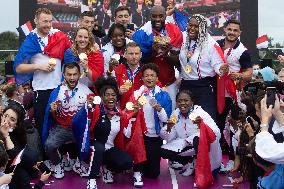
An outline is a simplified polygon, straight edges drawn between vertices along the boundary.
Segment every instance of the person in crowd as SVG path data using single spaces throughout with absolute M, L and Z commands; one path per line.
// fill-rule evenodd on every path
M 0 138 L 4 143 L 5 148 L 8 154 L 9 160 L 7 167 L 6 172 L 10 173 L 13 172 L 14 174 L 10 183 L 9 186 L 10 189 L 16 189 L 21 188 L 26 189 L 30 189 L 33 187 L 30 185 L 31 177 L 31 173 L 33 172 L 33 168 L 37 163 L 38 158 L 38 154 L 31 149 L 32 148 L 27 147 L 25 125 L 24 126 L 25 111 L 21 105 L 17 103 L 14 103 L 9 105 L 5 108 L 1 119 L 0 134 Z M 51 174 L 42 173 L 40 181 L 36 184 L 35 188 L 42 188 L 44 185 L 44 181 L 46 181 Z M 16 165 L 11 167 L 14 160 L 21 151 L 22 154 L 20 163 Z
M 190 89 L 196 98 L 195 104 L 199 105 L 216 121 L 217 100 L 216 79 L 216 75 L 222 76 L 228 72 L 229 68 L 228 64 L 225 64 L 223 60 L 222 61 L 223 54 L 221 49 L 214 39 L 210 35 L 208 32 L 207 21 L 204 16 L 198 14 L 194 14 L 190 19 L 188 23 L 187 31 L 183 32 L 183 45 L 179 54 L 179 58 L 181 65 L 181 81 L 180 90 L 186 89 Z
M 164 7 L 160 6 L 154 6 L 151 10 L 151 21 L 147 22 L 142 28 L 135 33 L 132 38 L 136 43 L 140 45 L 143 54 L 142 61 L 145 63 L 152 62 L 157 64 L 162 74 L 160 74 L 158 78 L 162 85 L 167 91 L 169 93 L 173 103 L 173 110 L 175 107 L 175 98 L 177 89 L 176 80 L 175 70 L 175 66 L 179 66 L 178 55 L 182 42 L 182 34 L 178 27 L 171 23 L 166 23 L 166 12 Z M 146 56 L 148 60 L 144 60 Z
M 252 156 L 253 160 L 257 166 L 261 167 L 265 172 L 265 174 L 260 178 L 259 179 L 257 186 L 258 189 L 280 189 L 284 187 L 284 183 L 283 179 L 284 173 L 284 169 L 283 164 L 275 164 L 271 162 L 265 160 L 258 155 L 258 151 L 255 150 L 255 143 L 253 143 L 252 146 Z
M 67 143 L 76 143 L 76 140 L 74 136 L 73 127 L 75 127 L 72 122 L 74 116 L 85 104 L 87 100 L 88 95 L 92 94 L 88 87 L 84 85 L 79 82 L 80 75 L 80 68 L 78 64 L 74 62 L 69 63 L 65 64 L 63 69 L 64 83 L 58 86 L 51 94 L 49 101 L 50 106 L 46 107 L 46 113 L 44 122 L 43 135 L 43 142 L 45 145 L 45 150 L 47 156 L 51 162 L 51 168 L 54 172 L 53 176 L 58 179 L 63 178 L 64 176 L 64 170 L 71 170 L 73 166 L 73 170 L 81 175 L 86 174 L 87 171 L 85 170 L 83 165 L 80 165 L 80 162 L 76 162 L 76 158 L 78 157 L 78 152 L 75 147 L 69 151 L 69 162 L 68 167 L 62 167 L 62 161 L 61 156 L 58 152 L 58 149 L 62 146 Z M 52 129 L 50 124 L 54 124 Z
M 93 12 L 89 11 L 84 11 L 84 12 L 80 14 L 79 19 L 79 27 L 84 27 L 88 29 L 94 35 L 96 43 L 101 47 L 101 43 L 99 39 L 100 39 L 106 36 L 106 34 L 104 30 L 100 24 L 99 26 L 99 23 L 96 16 L 95 16 Z
M 176 161 L 184 165 L 183 169 L 180 173 L 184 176 L 188 176 L 193 174 L 195 167 L 195 160 L 198 153 L 199 144 L 200 136 L 200 130 L 199 126 L 201 118 L 209 129 L 213 131 L 216 138 L 210 145 L 210 154 L 211 168 L 212 171 L 219 168 L 221 164 L 221 160 L 222 156 L 219 143 L 220 133 L 219 128 L 209 114 L 202 109 L 201 107 L 194 104 L 194 99 L 192 93 L 188 90 L 181 90 L 177 95 L 176 99 L 178 108 L 174 111 L 168 121 L 167 126 L 163 128 L 161 134 L 162 138 L 166 139 L 167 143 L 162 146 L 161 154 L 164 159 L 168 159 L 172 161 Z
M 125 28 L 126 29 L 125 34 L 125 35 L 128 39 L 132 39 L 131 38 L 134 33 L 134 26 L 133 28 L 129 28 L 128 25 L 131 24 L 131 15 L 130 8 L 126 6 L 120 6 L 115 9 L 114 23 L 118 24 L 122 24 Z M 112 39 L 108 36 L 107 36 L 102 39 L 102 45 L 106 45 Z
M 125 57 L 127 61 L 126 64 L 121 64 L 119 65 L 114 69 L 115 75 L 116 80 L 119 88 L 119 92 L 121 96 L 120 99 L 120 109 L 124 110 L 125 108 L 126 103 L 130 100 L 131 95 L 143 85 L 141 68 L 140 61 L 142 55 L 140 47 L 134 42 L 129 42 L 126 47 Z
M 281 69 L 277 76 L 278 81 L 283 82 L 284 82 L 284 69 Z
M 64 56 L 64 63 L 73 62 L 78 62 L 80 66 L 80 73 L 83 73 L 80 77 L 80 83 L 84 84 L 90 88 L 92 87 L 92 84 L 98 77 L 103 76 L 104 67 L 103 58 L 102 52 L 100 50 L 95 44 L 95 42 L 92 33 L 86 28 L 83 27 L 78 29 L 76 33 L 74 38 L 74 42 L 70 48 L 65 51 Z
M 225 60 L 229 66 L 229 77 L 226 84 L 225 89 L 225 107 L 222 112 L 218 112 L 217 123 L 220 129 L 222 137 L 221 138 L 222 147 L 224 148 L 225 141 L 224 137 L 223 132 L 225 125 L 226 118 L 233 105 L 237 105 L 237 96 L 236 92 L 237 90 L 237 86 L 244 82 L 250 82 L 252 75 L 252 64 L 251 60 L 250 55 L 246 47 L 241 43 L 239 39 L 241 32 L 241 26 L 239 21 L 235 20 L 228 20 L 225 25 L 224 30 L 225 34 L 225 38 L 217 41 L 223 51 Z M 228 169 L 232 167 L 233 159 L 227 163 Z
M 100 172 L 100 167 L 102 166 L 103 173 L 102 177 L 104 182 L 109 184 L 114 182 L 112 172 L 119 172 L 130 169 L 133 165 L 131 156 L 124 151 L 125 147 L 124 140 L 124 128 L 128 125 L 128 121 L 132 116 L 124 113 L 118 109 L 117 105 L 119 92 L 115 79 L 111 77 L 106 79 L 100 76 L 95 83 L 95 85 L 100 94 L 102 102 L 97 104 L 93 107 L 94 111 L 92 112 L 90 129 L 91 131 L 91 138 L 94 142 L 93 143 L 93 148 L 92 157 L 90 161 L 90 173 L 87 185 L 87 189 L 97 189 L 96 177 Z
M 4 173 L 6 172 L 4 172 L 8 163 L 9 158 L 7 153 L 5 149 L 5 147 L 3 141 L 0 141 L 0 189 L 7 189 L 9 188 L 8 185 L 11 181 L 13 174 L 14 173 L 6 174 Z
M 23 97 L 24 96 L 20 95 L 19 88 L 16 84 L 8 84 L 8 86 L 5 93 L 6 93 L 6 95 L 8 99 L 8 103 L 10 103 L 12 101 L 17 102 L 21 104 L 23 103 Z
M 120 24 L 113 24 L 110 28 L 108 33 L 108 37 L 112 40 L 110 42 L 105 45 L 102 49 L 104 60 L 104 75 L 111 75 L 112 72 L 115 66 L 119 65 L 121 63 L 125 63 L 126 61 L 124 56 L 125 50 L 126 45 L 129 43 L 129 40 L 125 35 L 126 30 L 124 26 Z
M 255 81 L 260 69 L 260 65 L 258 64 L 254 64 L 252 68 L 253 68 L 252 81 Z
M 97 6 L 94 12 L 94 15 L 97 15 L 97 19 L 100 26 L 105 30 L 109 28 L 111 23 L 111 20 L 113 13 L 110 3 L 110 0 L 103 0 L 103 3 L 99 6 Z
M 273 116 L 276 120 L 273 126 L 272 131 L 275 133 L 279 133 L 283 134 L 284 132 L 284 117 L 283 112 L 282 112 L 280 107 L 283 106 L 283 102 L 279 100 L 278 96 L 276 95 L 275 99 L 276 97 L 275 103 L 273 108 L 272 105 L 271 105 L 267 107 L 267 97 L 265 94 L 265 96 L 261 101 L 260 110 L 261 116 L 260 133 L 257 134 L 255 140 L 256 146 L 255 148 L 258 155 L 265 160 L 275 164 L 284 164 L 284 152 L 283 148 L 284 144 L 284 141 L 278 141 L 277 143 L 275 136 L 269 130 L 270 124 L 272 117 Z
M 128 143 L 128 152 L 132 155 L 134 162 L 134 186 L 138 187 L 142 187 L 143 185 L 142 175 L 148 178 L 156 179 L 160 174 L 160 164 L 161 154 L 162 138 L 159 136 L 161 129 L 167 121 L 169 116 L 172 111 L 172 107 L 171 99 L 168 93 L 164 91 L 156 85 L 158 80 L 159 73 L 159 69 L 157 65 L 152 63 L 148 63 L 143 66 L 141 71 L 142 75 L 143 85 L 139 89 L 135 91 L 130 99 L 129 103 L 135 104 L 138 102 L 142 107 L 139 111 L 136 119 L 133 119 L 127 128 L 128 132 L 127 137 L 130 138 L 130 141 L 136 141 Z M 126 105 L 127 110 L 131 111 L 132 107 L 127 104 Z M 136 155 L 137 150 L 139 152 L 139 156 Z M 136 136 L 136 140 L 132 140 L 135 138 Z
M 64 54 L 64 51 L 68 49 L 71 45 L 67 35 L 60 31 L 52 28 L 52 12 L 46 8 L 40 8 L 36 10 L 34 22 L 35 21 L 36 28 L 28 35 L 23 43 L 22 43 L 15 59 L 14 66 L 15 76 L 17 84 L 22 84 L 33 78 L 32 83 L 32 87 L 35 93 L 34 104 L 36 125 L 38 126 L 40 135 L 41 133 L 45 110 L 51 91 L 61 83 L 62 74 L 61 67 Z
M 150 12 L 150 11 L 149 7 L 146 6 L 143 0 L 136 0 L 135 7 L 134 11 L 133 9 L 132 12 L 132 20 L 135 25 L 139 27 L 140 27 L 149 20 Z
M 267 66 L 268 67 L 265 67 L 259 70 L 259 74 L 261 74 L 261 79 L 262 77 L 263 81 L 272 81 L 277 79 L 277 74 L 276 76 L 275 71 L 274 69 Z

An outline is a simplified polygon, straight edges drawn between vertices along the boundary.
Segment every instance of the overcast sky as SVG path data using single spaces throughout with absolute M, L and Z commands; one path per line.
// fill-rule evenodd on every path
M 284 21 L 283 16 L 284 0 L 258 0 L 259 4 L 259 35 L 267 34 L 269 36 L 274 38 L 274 42 L 278 42 L 283 43 L 284 41 Z M 0 0 L 0 32 L 7 31 L 13 31 L 17 32 L 16 28 L 18 27 L 19 23 L 19 0 Z

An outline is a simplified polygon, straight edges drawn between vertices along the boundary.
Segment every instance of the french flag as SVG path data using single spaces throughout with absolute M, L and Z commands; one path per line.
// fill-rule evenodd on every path
M 19 152 L 19 153 L 14 159 L 11 165 L 11 167 L 14 166 L 18 165 L 21 161 L 23 154 L 23 153 L 25 149 L 24 147 L 24 149 Z
M 33 29 L 30 21 L 27 21 L 26 23 L 17 28 L 16 28 L 20 34 L 20 32 L 21 32 L 25 34 L 26 37 Z
M 71 46 L 71 42 L 69 40 L 68 36 L 63 32 L 52 28 L 49 33 L 48 42 L 48 44 L 42 49 L 39 43 L 39 38 L 37 34 L 37 29 L 32 30 L 26 37 L 24 41 L 21 45 L 15 59 L 14 64 L 14 72 L 16 80 L 16 83 L 20 85 L 32 79 L 33 75 L 32 73 L 24 74 L 18 74 L 16 71 L 16 67 L 20 64 L 24 63 L 28 64 L 32 63 L 30 61 L 33 56 L 39 53 L 43 53 L 51 58 L 57 58 L 61 60 L 63 60 L 64 56 L 64 52 Z
M 133 34 L 132 39 L 135 42 L 141 47 L 141 50 L 143 54 L 142 60 L 143 59 L 147 58 L 146 57 L 151 55 L 152 51 L 152 45 L 154 41 L 154 36 L 151 21 L 149 21 L 137 31 Z M 165 30 L 167 34 L 170 38 L 170 43 L 172 47 L 173 48 L 180 49 L 182 44 L 183 38 L 182 33 L 177 25 L 176 25 L 172 23 L 167 23 L 167 21 L 166 20 L 165 26 Z
M 267 35 L 263 35 L 261 36 L 256 39 L 256 43 L 257 49 L 269 48 L 268 47 L 268 41 L 269 39 Z

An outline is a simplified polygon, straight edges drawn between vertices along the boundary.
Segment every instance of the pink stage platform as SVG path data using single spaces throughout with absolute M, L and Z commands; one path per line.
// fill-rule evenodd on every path
M 194 189 L 194 176 L 185 177 L 181 176 L 178 171 L 174 171 L 173 169 L 169 169 L 166 161 L 162 159 L 161 173 L 159 178 L 155 180 L 149 179 L 144 179 L 144 189 Z M 86 187 L 87 179 L 84 179 L 77 175 L 73 172 L 68 172 L 70 173 L 65 173 L 64 179 L 58 180 L 51 177 L 48 186 L 45 186 L 46 189 L 85 189 Z M 98 189 L 134 189 L 132 175 L 131 173 L 126 173 L 122 174 L 116 174 L 114 177 L 114 184 L 104 184 L 101 179 L 97 179 Z M 224 188 L 222 184 L 229 184 L 230 182 L 227 175 L 223 175 L 219 174 L 215 179 L 214 185 L 208 189 L 217 189 Z M 248 189 L 249 187 L 247 183 L 238 186 L 237 188 L 242 189 Z

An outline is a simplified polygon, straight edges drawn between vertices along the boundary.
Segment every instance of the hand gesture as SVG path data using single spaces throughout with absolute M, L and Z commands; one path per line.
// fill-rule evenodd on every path
M 241 78 L 241 73 L 235 72 L 233 72 L 229 74 L 229 76 L 232 80 L 237 81 L 239 81 Z
M 117 60 L 113 59 L 111 59 L 109 63 L 109 71 L 111 72 L 115 69 L 113 68 L 119 65 L 119 62 Z
M 221 75 L 222 76 L 226 74 L 227 72 L 228 74 L 229 69 L 229 65 L 227 64 L 222 64 L 219 70 Z
M 133 110 L 136 115 L 142 107 L 142 106 L 139 102 L 135 102 L 133 105 Z
M 55 69 L 54 65 L 52 65 L 48 63 L 39 63 L 41 64 L 37 64 L 37 69 L 41 71 L 47 72 L 51 72 Z
M 8 123 L 4 117 L 2 115 L 1 123 L 0 132 L 2 133 L 3 137 L 5 137 L 6 138 L 9 134 L 9 129 L 10 127 Z
M 127 92 L 128 90 L 128 89 L 125 85 L 121 85 L 119 89 L 119 92 L 121 95 Z
M 265 96 L 261 101 L 261 123 L 266 124 L 268 124 L 272 116 L 272 106 L 271 104 L 268 108 L 266 103 L 267 99 L 267 95 L 265 95 Z
M 40 178 L 41 181 L 44 182 L 47 180 L 48 180 L 49 176 L 50 178 L 51 172 L 48 174 L 45 172 L 43 173 L 42 174 Z
M 87 58 L 85 59 L 80 60 L 80 63 L 85 71 L 86 70 L 88 69 L 88 59 Z
M 50 111 L 53 113 L 57 111 L 61 106 L 61 102 L 59 101 L 54 101 L 56 102 L 52 102 L 50 105 Z
M 173 127 L 175 125 L 175 121 L 174 123 L 172 119 L 168 119 L 167 124 L 167 132 L 170 132 Z
M 162 108 L 160 104 L 159 103 L 155 103 L 152 107 L 158 111 L 159 113 L 162 109 Z
M 7 174 L 3 174 L 5 175 L 1 176 L 1 181 L 2 179 L 3 184 L 9 184 L 11 181 L 12 177 L 14 174 L 15 173 L 11 173 Z
M 193 120 L 194 125 L 195 123 L 199 128 L 200 126 L 200 125 L 202 118 L 199 116 L 197 116 L 195 120 Z

